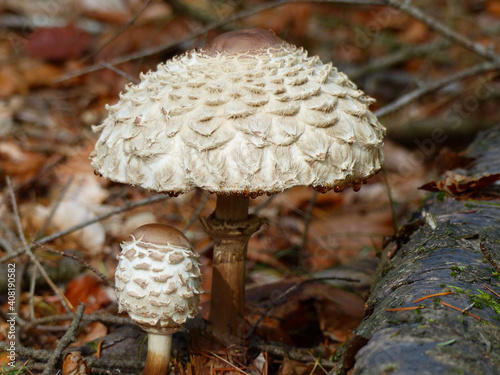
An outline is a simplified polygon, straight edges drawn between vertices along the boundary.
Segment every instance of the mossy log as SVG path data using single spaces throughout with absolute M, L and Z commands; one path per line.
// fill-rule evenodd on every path
M 340 373 L 358 375 L 385 374 L 500 374 L 500 186 L 497 182 L 486 189 L 478 190 L 466 199 L 450 196 L 443 192 L 431 194 L 424 204 L 422 209 L 398 234 L 384 251 L 366 308 L 364 319 L 345 349 Z M 467 168 L 455 172 L 477 179 L 489 175 L 500 173 L 500 127 L 496 127 L 478 135 L 467 151 L 467 155 L 472 161 Z M 417 308 L 408 311 L 402 308 Z

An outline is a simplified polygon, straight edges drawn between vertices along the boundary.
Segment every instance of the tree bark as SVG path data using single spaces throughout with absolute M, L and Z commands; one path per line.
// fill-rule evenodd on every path
M 484 198 L 486 194 L 483 190 L 479 197 L 460 200 L 442 193 L 432 194 L 411 222 L 399 230 L 398 234 L 385 249 L 367 305 L 364 319 L 344 351 L 340 374 L 368 375 L 375 374 L 500 374 L 500 202 L 500 187 L 497 183 L 488 188 L 489 201 Z M 475 160 L 467 169 L 456 172 L 475 178 L 500 172 L 500 126 L 480 134 L 470 146 L 466 156 Z M 424 306 L 416 310 L 387 311 L 387 309 Z M 444 293 L 418 302 L 414 300 L 437 293 Z M 462 309 L 471 308 L 464 313 L 451 309 L 450 305 Z

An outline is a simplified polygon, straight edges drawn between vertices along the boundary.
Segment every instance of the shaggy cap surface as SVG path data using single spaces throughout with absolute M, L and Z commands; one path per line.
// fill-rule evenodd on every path
M 308 57 L 307 52 L 283 41 L 270 32 L 261 30 L 244 30 L 221 35 L 203 49 L 190 51 L 158 66 L 157 70 L 142 75 L 140 84 L 127 86 L 118 103 L 107 107 L 109 115 L 102 124 L 93 128 L 100 136 L 91 157 L 92 167 L 107 179 L 173 195 L 185 192 L 197 187 L 221 194 L 251 195 L 273 194 L 298 185 L 311 186 L 321 191 L 340 190 L 352 184 L 356 190 L 361 183 L 380 169 L 383 161 L 382 148 L 385 129 L 368 108 L 375 100 L 368 97 L 330 63 L 324 65 L 317 56 Z

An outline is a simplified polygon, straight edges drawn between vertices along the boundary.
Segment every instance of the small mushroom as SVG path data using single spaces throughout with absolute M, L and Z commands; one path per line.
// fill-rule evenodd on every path
M 107 178 L 175 196 L 198 187 L 217 194 L 215 214 L 201 221 L 205 230 L 214 239 L 213 274 L 210 320 L 214 334 L 228 343 L 238 342 L 242 335 L 246 251 L 249 237 L 261 227 L 263 221 L 248 213 L 249 197 L 278 193 L 295 186 L 310 186 L 321 192 L 332 190 L 338 192 L 351 185 L 356 192 L 364 181 L 380 170 L 383 159 L 382 148 L 385 129 L 368 108 L 375 101 L 366 95 L 330 63 L 324 65 L 317 56 L 308 56 L 307 52 L 282 40 L 270 31 L 252 29 L 229 32 L 221 35 L 200 50 L 193 50 L 159 65 L 157 71 L 141 75 L 141 83 L 127 87 L 117 104 L 108 108 L 110 116 L 100 125 L 93 128 L 100 136 L 91 157 L 92 165 L 97 172 Z
M 115 276 L 115 289 L 118 301 L 119 311 L 126 311 L 133 320 L 148 333 L 148 351 L 144 375 L 165 375 L 168 371 L 172 341 L 172 334 L 178 331 L 188 318 L 192 318 L 197 314 L 202 278 L 200 270 L 199 257 L 194 251 L 186 237 L 179 231 L 172 227 L 158 224 L 148 224 L 138 228 L 132 233 L 131 240 L 121 243 L 122 251 L 117 257 L 119 261 Z

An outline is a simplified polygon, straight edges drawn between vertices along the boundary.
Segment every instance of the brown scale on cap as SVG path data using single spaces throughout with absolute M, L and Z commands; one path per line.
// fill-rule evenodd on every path
M 202 49 L 209 54 L 223 53 L 232 54 L 248 54 L 250 55 L 255 54 L 264 49 L 279 49 L 284 44 L 288 45 L 288 43 L 276 36 L 272 31 L 259 29 L 248 29 L 244 30 L 239 30 L 225 33 L 215 38 Z
M 189 242 L 183 233 L 172 227 L 159 224 L 146 224 L 136 229 L 132 234 L 136 239 L 141 239 L 141 242 L 146 243 L 150 243 L 161 246 L 171 245 L 176 246 L 186 246 Z

